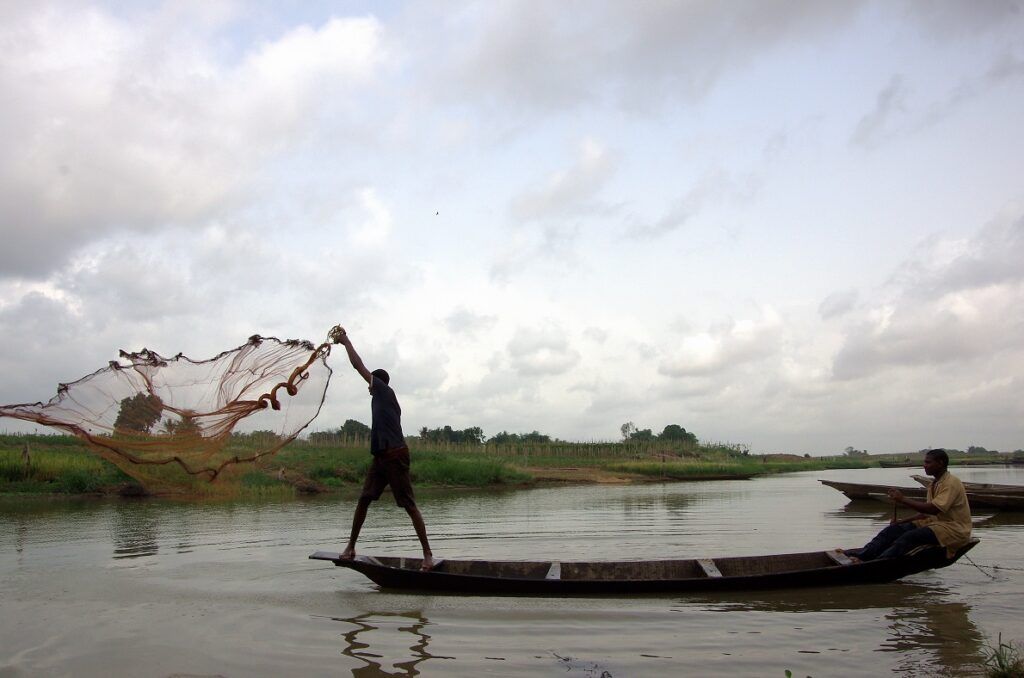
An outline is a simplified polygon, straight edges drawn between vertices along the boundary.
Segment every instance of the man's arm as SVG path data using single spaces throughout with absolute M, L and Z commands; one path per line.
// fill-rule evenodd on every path
M 916 510 L 921 514 L 934 515 L 941 513 L 941 509 L 930 502 L 917 500 L 904 496 L 902 492 L 894 488 L 888 491 L 888 496 L 895 502 Z
M 342 329 L 338 342 L 345 346 L 351 365 L 364 379 L 368 384 L 372 384 L 372 374 L 365 366 L 363 362 L 351 343 L 346 332 Z

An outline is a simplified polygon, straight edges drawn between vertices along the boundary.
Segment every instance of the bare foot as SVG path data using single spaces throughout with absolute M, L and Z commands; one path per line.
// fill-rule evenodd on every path
M 339 560 L 352 560 L 355 556 L 355 552 L 354 547 L 348 546 L 339 556 Z
M 432 570 L 436 566 L 436 562 L 434 560 L 431 555 L 425 555 L 423 559 L 421 567 L 421 571 L 427 572 Z

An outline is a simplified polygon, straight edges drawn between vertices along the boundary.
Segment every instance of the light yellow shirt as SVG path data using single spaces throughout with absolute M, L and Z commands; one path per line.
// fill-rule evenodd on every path
M 964 486 L 960 480 L 947 471 L 928 488 L 926 501 L 934 505 L 940 512 L 925 519 L 914 522 L 919 527 L 930 526 L 941 546 L 946 546 L 948 556 L 952 557 L 957 549 L 970 539 L 972 523 L 970 509 Z

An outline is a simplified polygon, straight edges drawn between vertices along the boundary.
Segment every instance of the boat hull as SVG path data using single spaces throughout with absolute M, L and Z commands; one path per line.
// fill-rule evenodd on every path
M 681 592 L 780 589 L 885 583 L 923 571 L 948 566 L 978 543 L 973 539 L 952 558 L 947 558 L 944 548 L 931 547 L 901 558 L 842 564 L 835 559 L 845 560 L 836 550 L 760 557 L 719 558 L 712 560 L 674 560 L 603 562 L 511 561 L 444 561 L 431 572 L 420 571 L 420 558 L 378 558 L 359 556 L 353 560 L 341 560 L 338 553 L 318 551 L 310 559 L 323 560 L 360 572 L 382 588 L 459 593 L 494 594 L 522 594 L 556 596 L 578 594 L 645 594 Z
M 923 499 L 926 495 L 926 490 L 921 487 L 899 487 L 888 485 L 857 483 L 823 480 L 818 480 L 822 484 L 841 492 L 851 499 L 871 499 L 886 495 L 887 491 L 892 488 L 899 489 L 905 496 L 917 499 Z
M 969 490 L 965 491 L 970 506 L 993 508 L 1005 511 L 1024 511 L 1024 494 L 1008 494 Z M 818 482 L 841 492 L 851 500 L 872 499 L 891 503 L 886 491 L 892 486 L 822 480 Z M 898 487 L 905 496 L 921 500 L 925 500 L 927 490 L 923 487 Z M 913 478 L 918 479 L 918 475 Z

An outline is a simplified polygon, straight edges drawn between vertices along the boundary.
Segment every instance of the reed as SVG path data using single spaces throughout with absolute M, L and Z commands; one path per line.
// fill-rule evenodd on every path
M 1024 675 L 1024 659 L 1015 645 L 1011 642 L 1004 643 L 1000 632 L 996 645 L 984 645 L 985 656 L 984 663 L 986 674 L 989 678 L 1018 678 Z
M 87 454 L 82 450 L 55 448 L 31 450 L 28 462 L 23 458 L 21 449 L 0 449 L 0 482 L 3 490 L 11 492 L 49 492 L 75 494 L 98 492 L 130 479 L 111 465 L 96 457 Z
M 692 444 L 666 441 L 622 442 L 566 442 L 491 444 L 429 442 L 410 435 L 413 480 L 419 485 L 482 487 L 532 482 L 531 468 L 591 468 L 668 479 L 740 477 L 770 473 L 835 468 L 864 468 L 876 464 L 863 457 L 760 457 L 748 455 L 742 447 L 724 444 Z M 251 464 L 227 467 L 215 483 L 184 474 L 173 465 L 146 467 L 146 484 L 163 493 L 202 497 L 222 495 L 231 486 L 245 493 L 271 493 L 352 486 L 361 483 L 372 460 L 367 439 L 357 437 L 319 436 L 313 440 L 294 440 L 276 453 Z M 0 492 L 55 492 L 62 493 L 113 492 L 132 480 L 122 471 L 98 456 L 72 435 L 0 434 Z M 260 433 L 232 437 L 227 448 L 241 453 L 265 448 L 269 441 L 260 439 Z M 26 464 L 21 452 L 29 445 L 31 463 Z

